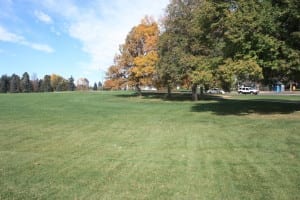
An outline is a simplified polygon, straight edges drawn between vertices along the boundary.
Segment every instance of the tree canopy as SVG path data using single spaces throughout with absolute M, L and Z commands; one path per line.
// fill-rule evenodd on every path
M 163 20 L 163 31 L 159 39 L 159 62 L 158 69 L 159 75 L 166 87 L 174 87 L 175 84 L 181 84 L 186 79 L 191 83 L 193 91 L 198 84 L 214 86 L 218 84 L 227 90 L 230 90 L 234 82 L 253 81 L 258 81 L 263 79 L 266 84 L 270 83 L 274 80 L 279 80 L 285 82 L 299 78 L 300 64 L 299 37 L 300 17 L 299 1 L 293 0 L 279 1 L 267 1 L 249 0 L 231 1 L 209 0 L 200 1 L 194 0 L 172 0 L 166 10 L 166 14 Z
M 139 92 L 141 91 L 141 86 L 151 86 L 155 84 L 155 77 L 156 71 L 155 69 L 158 58 L 157 47 L 157 43 L 159 34 L 159 30 L 158 25 L 151 17 L 146 16 L 141 22 L 138 26 L 133 27 L 127 36 L 124 44 L 120 45 L 120 50 L 119 54 L 115 56 L 114 65 L 109 68 L 107 75 L 110 80 L 105 82 L 104 87 L 108 87 L 108 85 L 113 89 L 124 89 L 131 86 L 135 87 L 136 91 Z
M 205 88 L 217 86 L 229 91 L 240 84 L 261 82 L 266 85 L 279 81 L 286 83 L 300 79 L 300 1 L 296 0 L 241 0 L 237 1 L 229 0 L 171 0 L 161 21 L 161 31 L 158 26 L 151 18 L 147 17 L 137 26 L 133 28 L 128 34 L 124 44 L 120 46 L 120 53 L 116 55 L 114 65 L 110 67 L 107 74 L 109 79 L 105 84 L 116 90 L 134 85 L 138 92 L 141 85 L 161 85 L 167 88 L 169 93 L 175 86 L 184 86 L 192 89 L 193 99 L 197 99 L 196 89 L 200 86 Z

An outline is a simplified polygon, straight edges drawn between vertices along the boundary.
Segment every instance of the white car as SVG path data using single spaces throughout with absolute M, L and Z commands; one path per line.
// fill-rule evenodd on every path
M 238 89 L 238 93 L 241 94 L 253 94 L 257 95 L 259 92 L 260 91 L 256 89 L 251 87 L 241 87 Z
M 225 94 L 224 90 L 217 88 L 213 88 L 206 91 L 208 92 L 206 93 L 211 94 Z

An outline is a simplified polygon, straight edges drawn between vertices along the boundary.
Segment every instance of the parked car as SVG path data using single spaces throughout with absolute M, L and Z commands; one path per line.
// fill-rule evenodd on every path
M 259 92 L 260 91 L 256 89 L 251 87 L 241 87 L 238 89 L 238 93 L 241 94 L 253 94 L 257 95 Z
M 217 88 L 213 88 L 206 91 L 208 92 L 206 93 L 211 94 L 225 94 L 224 90 Z

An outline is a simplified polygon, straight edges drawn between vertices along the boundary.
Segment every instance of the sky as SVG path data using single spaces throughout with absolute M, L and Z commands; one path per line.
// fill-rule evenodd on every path
M 62 76 L 67 79 L 72 76 L 76 80 L 83 77 L 88 79 L 91 85 L 95 82 L 104 81 L 106 69 L 113 64 L 113 59 L 119 50 L 119 45 L 124 43 L 126 36 L 132 28 L 140 23 L 141 19 L 147 15 L 153 17 L 157 20 L 163 16 L 165 8 L 166 8 L 170 0 L 62 0 L 0 0 L 0 75 L 11 75 L 14 73 L 22 77 L 24 72 L 28 72 L 32 76 L 36 76 L 41 79 L 45 75 L 57 74 Z

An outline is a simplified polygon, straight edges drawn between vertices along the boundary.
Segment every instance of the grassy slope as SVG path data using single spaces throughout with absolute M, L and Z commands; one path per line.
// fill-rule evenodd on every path
M 146 99 L 133 97 L 124 93 L 52 93 L 50 94 L 14 94 L 0 95 L 0 199 L 300 199 L 300 179 L 300 97 L 240 96 L 225 100 L 208 100 L 195 103 L 187 101 L 165 101 L 150 97 Z M 272 99 L 267 101 L 262 99 Z

